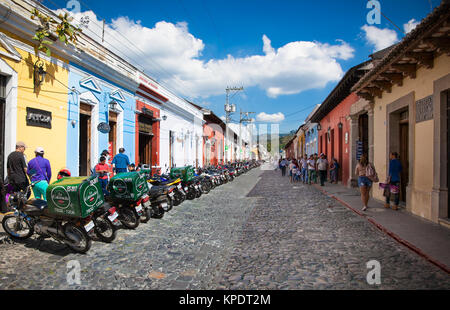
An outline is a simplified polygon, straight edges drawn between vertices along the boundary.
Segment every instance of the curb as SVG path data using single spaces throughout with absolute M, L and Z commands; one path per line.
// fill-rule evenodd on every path
M 334 195 L 331 194 L 326 191 L 318 186 L 319 185 L 314 185 L 315 188 L 319 190 L 327 196 L 334 199 L 348 208 L 360 216 L 367 219 L 367 221 L 373 225 L 378 229 L 398 242 L 428 261 L 441 269 L 449 274 L 450 274 L 450 267 L 438 261 L 427 254 L 409 242 L 403 239 L 399 236 L 377 222 L 371 218 L 369 218 L 364 214 L 350 206 L 349 204 L 343 201 Z

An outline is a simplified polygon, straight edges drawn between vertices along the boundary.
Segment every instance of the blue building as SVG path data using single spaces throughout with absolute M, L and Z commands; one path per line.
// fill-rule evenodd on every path
M 89 70 L 75 63 L 70 63 L 68 83 L 70 89 L 68 107 L 67 146 L 67 165 L 73 176 L 90 175 L 93 168 L 97 163 L 103 150 L 109 150 L 111 158 L 118 153 L 119 148 L 125 148 L 125 153 L 130 158 L 130 162 L 134 162 L 135 155 L 136 101 L 134 92 L 137 87 L 135 81 L 124 76 L 104 64 L 98 62 L 102 69 L 102 75 Z M 112 77 L 115 81 L 105 78 L 105 76 Z
M 312 123 L 310 119 L 314 114 L 320 106 L 320 104 L 319 103 L 309 115 L 305 121 L 304 129 L 305 133 L 305 143 L 306 153 L 308 157 L 313 154 L 318 154 L 319 147 L 318 146 L 318 141 L 319 137 L 318 130 L 318 124 L 316 123 Z

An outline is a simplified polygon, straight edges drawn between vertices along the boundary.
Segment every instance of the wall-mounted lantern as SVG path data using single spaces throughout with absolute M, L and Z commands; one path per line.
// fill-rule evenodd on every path
M 41 60 L 37 60 L 34 65 L 34 77 L 33 75 L 34 84 L 35 88 L 38 88 L 44 81 L 47 73 L 44 69 L 44 62 Z
M 320 131 L 322 130 L 322 128 L 320 124 L 317 125 L 317 130 Z
M 343 128 L 343 123 L 341 122 L 338 123 L 338 128 L 341 129 Z

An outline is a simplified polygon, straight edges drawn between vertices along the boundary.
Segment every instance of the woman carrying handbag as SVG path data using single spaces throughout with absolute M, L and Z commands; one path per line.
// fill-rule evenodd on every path
M 361 194 L 361 198 L 363 205 L 362 211 L 366 211 L 368 207 L 368 203 L 370 196 L 370 190 L 372 187 L 373 182 L 379 182 L 378 176 L 374 167 L 373 164 L 369 163 L 366 154 L 363 154 L 360 159 L 356 167 L 355 173 L 358 177 L 358 185 L 360 189 Z

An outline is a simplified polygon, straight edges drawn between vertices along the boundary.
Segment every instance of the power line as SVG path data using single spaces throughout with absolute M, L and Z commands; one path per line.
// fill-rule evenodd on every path
M 155 62 L 143 51 L 120 32 L 116 29 L 111 29 L 116 32 L 129 43 L 134 47 L 144 56 L 146 60 L 151 62 L 153 65 L 159 67 L 158 71 L 163 73 L 170 78 L 173 78 L 175 83 L 183 90 L 185 86 L 186 88 L 185 82 L 179 78 L 175 75 L 171 74 L 165 70 L 162 66 Z M 86 3 L 81 0 L 79 0 L 82 4 L 92 11 L 94 12 L 95 11 L 86 4 Z M 95 13 L 97 17 L 101 18 L 99 19 L 105 19 L 96 13 Z M 181 84 L 177 81 L 178 79 L 181 83 Z M 128 49 L 130 50 L 134 52 L 132 49 Z M 179 88 L 178 91 L 180 91 Z M 181 93 L 183 93 L 182 90 Z
M 157 72 L 159 72 L 162 76 L 166 76 L 173 79 L 176 84 L 184 90 L 185 86 L 178 83 L 176 79 L 177 79 L 185 83 L 176 76 L 172 75 L 163 69 L 160 65 L 153 61 L 143 51 L 116 29 L 108 28 L 115 32 L 123 38 L 139 51 L 146 60 L 151 62 L 155 66 L 159 67 L 160 69 L 155 68 Z M 127 59 L 130 64 L 135 63 L 127 54 L 120 50 L 108 41 L 104 40 L 109 46 L 108 48 L 113 49 L 117 51 Z M 128 46 L 124 44 L 124 46 L 136 56 L 141 59 L 141 55 L 137 54 L 135 50 L 132 49 Z M 177 88 L 179 87 L 167 87 L 166 83 L 157 82 L 169 90 L 172 88 L 178 89 L 179 90 L 176 92 L 185 93 Z M 94 22 L 91 23 L 96 26 L 96 27 L 103 31 L 103 27 Z M 95 11 L 86 4 L 82 1 L 79 1 L 86 7 L 93 12 Z M 103 41 L 103 38 L 93 31 L 89 31 Z M 51 0 L 49 0 L 54 6 L 58 8 L 60 6 Z M 102 17 L 96 13 L 94 13 L 98 18 L 102 19 Z M 61 9 L 68 13 L 72 13 L 63 8 Z M 76 21 L 81 22 L 78 20 L 72 16 Z M 140 70 L 144 72 L 146 70 L 142 69 Z M 171 92 L 175 94 L 172 90 Z

